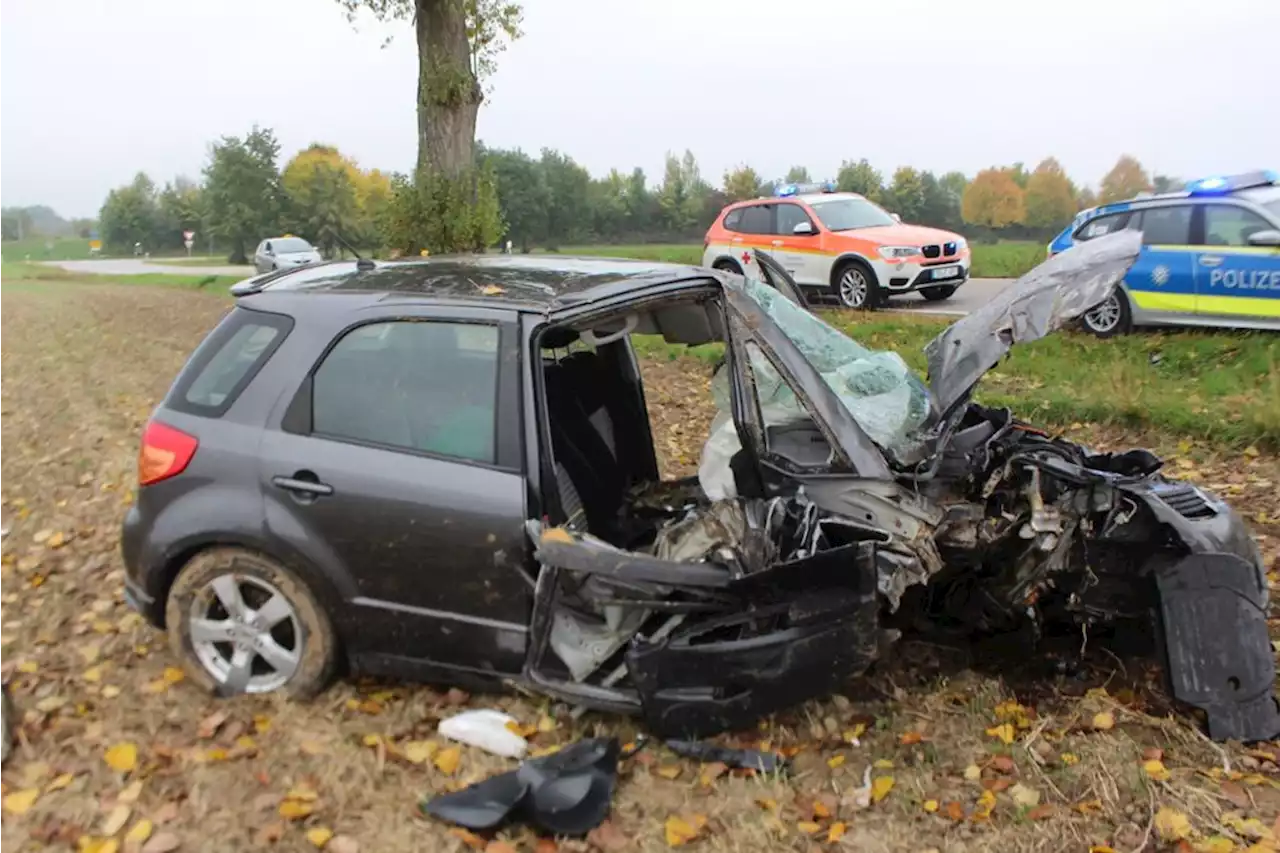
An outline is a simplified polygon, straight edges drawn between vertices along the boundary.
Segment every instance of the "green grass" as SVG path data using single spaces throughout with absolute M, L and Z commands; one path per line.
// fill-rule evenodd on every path
M 1018 277 L 1046 259 L 1045 246 L 1039 243 L 1011 241 L 988 245 L 972 245 L 972 277 Z M 653 245 L 604 245 L 564 247 L 559 252 L 566 254 L 618 257 L 696 265 L 702 263 L 703 247 L 699 244 L 657 244 Z
M 189 275 L 162 273 L 154 273 L 119 275 L 95 275 L 69 271 L 46 265 L 22 262 L 4 261 L 0 266 L 0 280 L 4 285 L 46 282 L 73 282 L 130 285 L 153 285 L 173 287 L 217 289 L 225 288 L 243 278 L 239 276 Z
M 1251 445 L 1270 450 L 1280 449 L 1280 336 L 1268 332 L 1144 332 L 1103 341 L 1085 333 L 1061 332 L 1031 344 L 1019 346 L 979 384 L 977 399 L 985 404 L 1010 408 L 1025 420 L 1054 427 L 1088 423 L 1150 429 L 1235 450 Z M 922 376 L 926 368 L 922 347 L 947 324 L 941 320 L 883 315 L 862 316 L 848 312 L 823 312 L 823 316 L 868 348 L 896 350 Z M 639 341 L 638 352 L 652 358 L 676 359 L 687 353 L 704 365 L 714 364 L 723 352 L 718 344 L 688 349 L 651 338 Z
M 57 238 L 29 237 L 21 240 L 7 240 L 0 243 L 0 256 L 5 262 L 29 260 L 33 261 L 56 260 L 78 260 L 90 258 L 89 240 L 69 237 Z

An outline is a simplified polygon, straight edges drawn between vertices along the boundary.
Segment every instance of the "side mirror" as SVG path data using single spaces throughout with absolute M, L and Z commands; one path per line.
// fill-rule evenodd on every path
M 1276 229 L 1264 229 L 1250 234 L 1247 238 L 1248 244 L 1252 246 L 1267 247 L 1280 247 L 1280 230 Z
M 893 218 L 895 222 L 900 223 L 902 222 L 902 218 L 900 214 L 896 213 L 891 213 L 891 217 Z
M 813 226 L 810 222 L 806 221 L 795 225 L 793 229 L 793 234 L 800 236 L 810 236 L 816 233 Z

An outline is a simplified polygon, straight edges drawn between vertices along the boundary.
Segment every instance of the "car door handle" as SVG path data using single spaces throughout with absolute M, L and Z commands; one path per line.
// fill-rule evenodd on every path
M 741 243 L 743 242 L 743 238 L 737 237 L 732 238 L 732 243 Z
M 1216 255 L 1201 255 L 1199 258 L 1200 265 L 1208 267 L 1216 267 L 1222 264 L 1224 259 L 1222 256 Z
M 332 495 L 334 490 L 330 485 L 320 482 L 313 473 L 305 471 L 299 471 L 292 477 L 276 476 L 272 478 L 272 482 L 275 486 L 300 496 L 311 496 L 315 497 Z

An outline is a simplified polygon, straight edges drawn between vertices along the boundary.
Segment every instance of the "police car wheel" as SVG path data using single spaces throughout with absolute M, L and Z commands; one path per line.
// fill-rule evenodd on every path
M 1084 314 L 1082 320 L 1083 327 L 1100 338 L 1107 338 L 1126 333 L 1130 330 L 1132 319 L 1128 301 L 1123 292 L 1116 289 L 1107 299 Z
M 859 263 L 850 263 L 840 268 L 836 276 L 835 293 L 841 305 L 848 308 L 863 310 L 869 310 L 876 307 L 880 297 L 878 284 L 875 280 L 874 274 Z

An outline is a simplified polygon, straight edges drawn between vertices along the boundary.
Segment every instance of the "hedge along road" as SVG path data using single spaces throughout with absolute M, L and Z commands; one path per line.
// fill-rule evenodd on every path
M 138 259 L 96 259 L 92 260 L 50 261 L 42 263 L 73 272 L 98 275 L 134 275 L 150 273 L 166 273 L 182 275 L 240 275 L 247 277 L 254 274 L 253 266 L 235 265 L 200 267 L 172 265 Z M 888 303 L 891 310 L 905 310 L 914 313 L 962 317 L 988 302 L 1014 280 L 1006 278 L 974 278 L 965 283 L 951 298 L 942 302 L 930 302 L 917 295 L 894 298 Z

